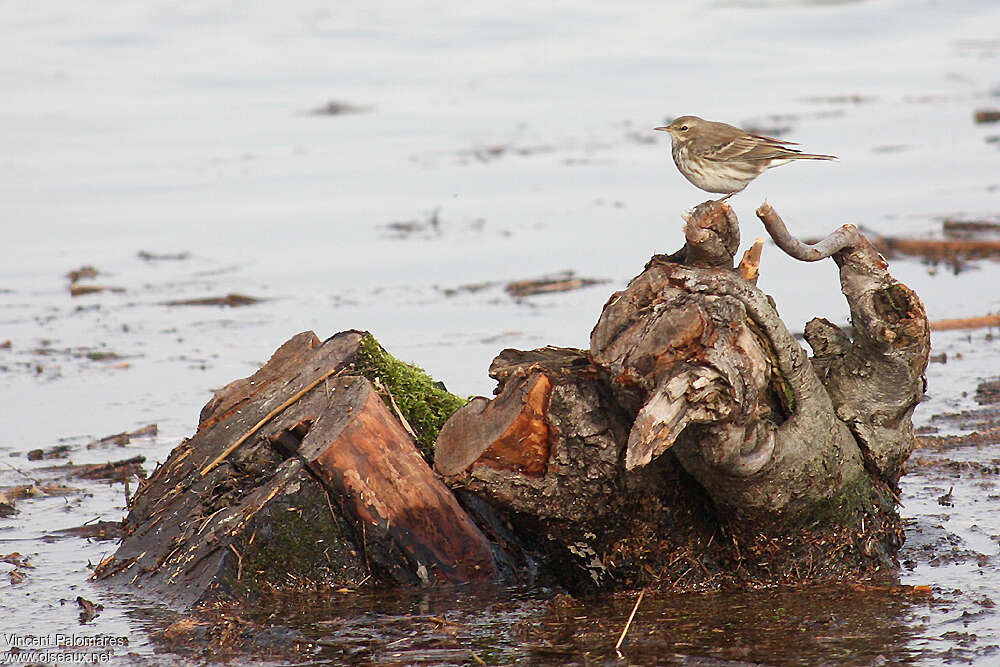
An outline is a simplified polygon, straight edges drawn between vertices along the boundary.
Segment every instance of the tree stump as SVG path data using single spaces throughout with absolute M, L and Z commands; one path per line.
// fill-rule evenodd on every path
M 98 566 L 95 578 L 143 588 L 178 607 L 224 597 L 250 599 L 266 591 L 380 584 L 444 584 L 477 580 L 554 580 L 575 591 L 642 585 L 679 589 L 864 577 L 893 564 L 903 536 L 896 507 L 899 479 L 915 441 L 910 417 L 923 392 L 929 349 L 929 326 L 919 297 L 889 275 L 885 261 L 853 226 L 847 225 L 814 246 L 794 240 L 769 204 L 757 213 L 780 249 L 805 262 L 833 257 L 851 313 L 850 332 L 817 317 L 804 327 L 812 359 L 782 323 L 770 298 L 756 287 L 762 244 L 759 240 L 734 267 L 739 241 L 738 220 L 724 201 L 699 204 L 686 218 L 684 247 L 671 255 L 653 256 L 643 272 L 606 302 L 586 350 L 550 347 L 531 351 L 503 350 L 489 370 L 498 383 L 494 397 L 463 401 L 385 353 L 368 334 L 348 330 L 321 343 L 310 331 L 287 342 L 258 373 L 220 389 L 202 411 L 197 433 L 179 446 L 136 494 L 125 522 L 126 537 L 117 552 Z M 433 470 L 426 464 L 431 452 L 417 447 L 433 442 Z
M 700 570 L 689 583 L 736 578 L 767 582 L 807 580 L 819 576 L 858 576 L 891 564 L 903 538 L 896 507 L 898 478 L 914 443 L 910 415 L 921 396 L 929 348 L 928 324 L 920 298 L 889 275 L 886 263 L 858 231 L 848 224 L 814 247 L 793 240 L 769 204 L 757 212 L 780 248 L 806 262 L 832 256 L 840 267 L 842 289 L 853 313 L 851 335 L 819 318 L 808 324 L 805 336 L 816 352 L 812 361 L 780 320 L 771 300 L 755 286 L 761 246 L 759 241 L 734 268 L 739 239 L 738 221 L 726 202 L 705 202 L 686 217 L 686 246 L 670 256 L 655 256 L 642 273 L 609 299 L 592 333 L 589 353 L 548 348 L 531 352 L 503 351 L 490 370 L 499 383 L 494 400 L 476 399 L 456 413 L 438 435 L 435 466 L 450 484 L 481 496 L 538 533 L 591 537 L 573 545 L 593 556 L 591 570 L 603 569 L 605 581 L 666 581 L 679 554 L 690 553 L 694 538 Z M 636 538 L 656 532 L 687 536 L 672 541 Z
M 256 374 L 221 388 L 202 411 L 197 434 L 174 449 L 167 461 L 138 489 L 125 522 L 126 537 L 116 553 L 98 565 L 94 578 L 141 588 L 179 608 L 219 598 L 251 599 L 269 591 L 354 587 L 364 581 L 413 584 L 452 583 L 496 577 L 490 545 L 447 488 L 433 474 L 401 420 L 356 369 L 366 366 L 365 347 L 376 345 L 368 334 L 349 330 L 321 343 L 312 332 L 300 334 L 284 344 Z

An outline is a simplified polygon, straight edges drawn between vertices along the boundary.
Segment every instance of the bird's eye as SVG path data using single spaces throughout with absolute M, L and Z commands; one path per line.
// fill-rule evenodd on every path
M 687 125 L 682 125 L 680 129 L 682 131 L 686 131 L 689 129 Z

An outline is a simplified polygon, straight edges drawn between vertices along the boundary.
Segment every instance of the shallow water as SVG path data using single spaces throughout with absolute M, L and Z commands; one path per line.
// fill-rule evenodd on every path
M 344 8 L 303 0 L 276 9 L 201 0 L 190 3 L 10 3 L 0 10 L 0 128 L 0 198 L 5 257 L 0 276 L 0 357 L 0 487 L 22 484 L 56 461 L 27 462 L 27 450 L 69 444 L 74 464 L 146 455 L 148 471 L 192 428 L 212 389 L 253 371 L 283 340 L 310 328 L 323 337 L 346 328 L 371 329 L 393 354 L 421 364 L 458 394 L 490 393 L 489 362 L 503 347 L 583 346 L 608 294 L 641 270 L 649 255 L 680 247 L 680 211 L 706 198 L 677 175 L 656 125 L 684 112 L 751 126 L 841 157 L 840 163 L 796 164 L 769 172 L 732 200 L 748 243 L 762 232 L 752 210 L 766 196 L 800 236 L 818 236 L 847 221 L 882 234 L 935 236 L 943 218 L 997 220 L 1000 210 L 1000 125 L 973 123 L 974 110 L 1000 107 L 1000 4 L 976 2 L 734 2 L 468 6 L 447 3 Z M 913 466 L 903 482 L 904 515 L 912 519 L 901 582 L 934 587 L 930 601 L 870 594 L 868 623 L 852 593 L 840 612 L 807 611 L 832 606 L 827 591 L 779 593 L 795 611 L 771 627 L 760 619 L 776 602 L 722 623 L 718 616 L 740 600 L 682 602 L 687 629 L 679 633 L 675 601 L 646 600 L 628 645 L 628 659 L 643 663 L 672 654 L 784 664 L 842 661 L 846 645 L 859 661 L 912 660 L 922 664 L 996 660 L 1000 621 L 985 600 L 1000 601 L 1000 501 L 992 474 L 931 463 Z M 118 520 L 125 506 L 123 485 L 71 480 L 84 494 L 22 500 L 17 515 L 0 521 L 0 555 L 19 552 L 33 565 L 21 583 L 0 583 L 14 632 L 128 635 L 131 652 L 150 653 L 147 631 L 163 619 L 86 582 L 87 563 L 97 563 L 115 544 L 45 534 L 96 519 Z M 492 661 L 607 661 L 632 600 L 619 598 L 578 604 L 580 641 L 558 617 L 551 634 L 501 644 Z M 914 418 L 924 425 L 936 414 L 970 408 L 977 382 L 1000 374 L 994 338 L 981 331 L 935 335 L 933 345 L 949 362 L 929 367 L 929 398 Z M 931 319 L 981 315 L 998 309 L 998 265 L 980 261 L 960 272 L 897 258 L 891 270 L 924 298 Z M 796 264 L 766 246 L 760 280 L 794 330 L 815 314 L 847 322 L 833 264 Z M 585 290 L 514 300 L 502 290 L 503 283 L 564 270 L 611 281 Z M 515 620 L 488 627 L 493 601 L 451 607 L 447 597 L 431 604 L 482 644 Z M 70 298 L 65 273 L 84 264 L 101 272 L 92 282 L 126 290 Z M 164 302 L 235 292 L 266 300 L 243 308 L 167 306 Z M 96 437 L 157 423 L 160 434 L 119 447 L 85 448 Z M 548 593 L 495 593 L 529 620 L 546 614 Z M 986 465 L 1000 456 L 986 446 L 923 456 Z M 76 595 L 105 604 L 97 619 L 80 626 Z M 332 100 L 361 107 L 356 114 L 314 114 Z M 417 661 L 412 652 L 397 660 L 376 641 L 367 661 Z M 524 646 L 569 643 L 557 659 Z M 809 642 L 787 642 L 791 625 L 806 627 Z M 853 621 L 867 628 L 890 629 L 851 640 Z M 184 259 L 142 259 L 138 252 L 189 254 Z M 468 657 L 441 654 L 437 663 L 467 663 Z M 937 503 L 951 487 L 953 507 Z

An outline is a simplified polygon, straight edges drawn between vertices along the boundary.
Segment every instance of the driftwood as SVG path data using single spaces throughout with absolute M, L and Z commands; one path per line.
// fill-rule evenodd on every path
M 135 494 L 125 525 L 126 538 L 117 552 L 98 567 L 94 578 L 141 587 L 179 608 L 216 598 L 249 597 L 274 589 L 355 586 L 368 579 L 381 583 L 448 583 L 495 577 L 490 545 L 420 455 L 415 443 L 369 381 L 355 372 L 366 334 L 345 331 L 322 343 L 309 331 L 285 343 L 256 374 L 220 389 L 202 411 L 197 434 L 177 447 L 157 472 Z
M 655 256 L 643 272 L 609 300 L 591 336 L 590 352 L 548 349 L 531 352 L 503 351 L 490 370 L 499 383 L 494 400 L 477 399 L 455 414 L 438 436 L 435 467 L 454 486 L 461 486 L 520 517 L 529 512 L 550 532 L 555 519 L 587 528 L 606 527 L 606 512 L 638 534 L 651 529 L 657 519 L 641 513 L 639 496 L 675 512 L 685 503 L 698 506 L 704 499 L 670 472 L 680 466 L 709 497 L 715 516 L 691 510 L 688 519 L 716 524 L 699 528 L 732 541 L 711 555 L 740 561 L 739 541 L 761 544 L 793 536 L 841 546 L 809 551 L 810 564 L 842 575 L 848 562 L 855 572 L 888 564 L 902 540 L 896 506 L 897 482 L 914 442 L 910 415 L 921 396 L 929 348 L 928 322 L 919 298 L 889 275 L 885 261 L 853 226 L 846 225 L 816 245 L 794 240 L 769 204 L 757 212 L 778 247 L 805 262 L 832 257 L 840 267 L 842 289 L 852 310 L 852 337 L 825 320 L 814 319 L 805 330 L 815 355 L 811 360 L 782 323 L 770 299 L 753 285 L 761 252 L 759 242 L 733 270 L 739 239 L 738 220 L 725 202 L 705 202 L 687 218 L 685 247 L 670 256 Z M 620 534 L 591 530 L 585 548 L 609 569 L 630 570 L 638 559 L 659 569 L 685 546 L 658 543 L 659 553 L 621 550 Z M 801 552 L 789 548 L 784 564 L 793 568 Z M 655 463 L 657 475 L 632 476 Z
M 930 323 L 930 330 L 935 331 L 957 330 L 1000 327 L 1000 314 L 991 314 L 984 316 L 936 320 Z
M 914 445 L 911 412 L 921 397 L 929 349 L 928 322 L 915 293 L 893 279 L 873 245 L 850 224 L 811 246 L 794 239 L 769 204 L 757 214 L 779 249 L 806 262 L 833 258 L 852 314 L 849 333 L 821 318 L 805 325 L 811 358 L 782 323 L 770 298 L 756 287 L 763 242 L 759 239 L 734 267 L 739 241 L 739 223 L 726 202 L 705 202 L 686 216 L 684 248 L 670 255 L 655 255 L 640 274 L 607 301 L 586 350 L 550 347 L 529 351 L 503 350 L 489 370 L 498 383 L 494 397 L 463 402 L 427 380 L 394 382 L 398 361 L 373 367 L 370 358 L 385 354 L 366 333 L 345 331 L 322 343 L 311 332 L 294 337 L 255 375 L 222 388 L 202 411 L 199 427 L 139 489 L 126 519 L 124 544 L 95 572 L 95 578 L 139 586 L 178 606 L 224 597 L 249 598 L 271 590 L 388 584 L 450 583 L 474 580 L 554 580 L 574 590 L 638 585 L 674 588 L 858 577 L 893 564 L 903 536 L 896 508 L 899 476 Z M 418 445 L 434 442 L 432 472 Z

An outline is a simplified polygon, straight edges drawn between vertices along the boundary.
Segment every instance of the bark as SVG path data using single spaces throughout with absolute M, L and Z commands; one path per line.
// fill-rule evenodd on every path
M 757 212 L 779 247 L 805 262 L 832 256 L 841 268 L 841 285 L 852 311 L 853 338 L 816 319 L 807 327 L 807 338 L 818 353 L 812 362 L 781 321 L 769 298 L 731 268 L 737 223 L 726 203 L 706 202 L 686 221 L 687 248 L 671 257 L 656 256 L 641 275 L 609 300 L 591 338 L 592 359 L 607 375 L 622 404 L 635 409 L 636 417 L 629 434 L 625 466 L 642 466 L 671 449 L 687 470 L 706 488 L 717 505 L 737 514 L 763 521 L 812 520 L 833 510 L 838 520 L 849 521 L 873 501 L 884 497 L 879 484 L 894 485 L 914 443 L 910 416 L 922 393 L 929 343 L 927 321 L 918 297 L 889 276 L 885 262 L 852 226 L 845 226 L 818 244 L 808 246 L 792 238 L 768 204 Z
M 498 383 L 494 396 L 465 403 L 389 356 L 366 333 L 345 331 L 322 343 L 310 332 L 291 339 L 258 373 L 224 387 L 203 409 L 197 433 L 177 448 L 134 497 L 121 548 L 98 567 L 94 577 L 144 587 L 178 606 L 219 597 L 250 597 L 271 589 L 390 583 L 449 583 L 481 579 L 554 579 L 573 590 L 622 585 L 689 587 L 740 582 L 771 583 L 863 574 L 891 563 L 902 540 L 895 487 L 914 442 L 911 414 L 922 393 L 929 348 L 928 322 L 918 296 L 890 276 L 885 261 L 855 228 L 847 224 L 816 245 L 793 238 L 769 204 L 757 212 L 779 249 L 807 263 L 833 257 L 852 316 L 849 332 L 817 317 L 805 326 L 812 359 L 782 322 L 771 299 L 756 287 L 763 241 L 758 240 L 734 267 L 739 241 L 738 220 L 726 202 L 705 202 L 686 216 L 684 248 L 652 258 L 642 273 L 608 300 L 590 337 L 590 349 L 503 350 L 489 370 Z M 415 439 L 434 444 L 434 472 L 421 457 Z
M 894 487 L 914 441 L 910 416 L 921 394 L 929 347 L 926 316 L 917 295 L 890 277 L 885 262 L 853 226 L 845 226 L 813 246 L 794 239 L 768 204 L 757 212 L 778 247 L 805 262 L 831 257 L 840 265 L 842 289 L 853 315 L 849 334 L 820 319 L 808 324 L 806 335 L 816 354 L 811 360 L 780 319 L 770 298 L 755 286 L 763 241 L 758 240 L 733 267 L 739 243 L 738 220 L 725 202 L 705 202 L 686 217 L 685 246 L 675 254 L 654 256 L 642 273 L 609 299 L 592 333 L 589 353 L 555 347 L 531 351 L 504 350 L 490 369 L 498 384 L 494 399 L 477 398 L 453 415 L 437 437 L 435 467 L 451 486 L 501 512 L 499 519 L 477 514 L 480 525 L 508 525 L 546 570 L 575 564 L 551 547 L 556 539 L 577 556 L 575 571 L 585 570 L 597 586 L 612 581 L 723 581 L 735 578 L 769 583 L 858 574 L 890 564 L 902 538 Z M 698 560 L 678 574 L 671 568 Z
M 692 529 L 691 506 L 704 498 L 672 460 L 665 458 L 643 469 L 629 471 L 621 464 L 631 417 L 619 405 L 584 350 L 548 347 L 530 351 L 503 350 L 490 367 L 490 375 L 498 381 L 495 399 L 476 398 L 455 413 L 440 431 L 435 448 L 435 469 L 456 492 L 490 538 L 503 548 L 509 563 L 534 577 L 557 582 L 575 592 L 617 586 L 630 579 L 649 554 L 670 554 L 672 547 L 660 548 L 674 533 L 688 535 Z M 688 496 L 679 516 L 668 504 L 678 495 Z
M 489 374 L 499 382 L 495 399 L 476 398 L 457 411 L 441 429 L 435 447 L 435 468 L 451 486 L 461 486 L 505 508 L 547 518 L 585 520 L 603 516 L 614 507 L 613 499 L 619 490 L 620 458 L 628 423 L 626 414 L 616 405 L 583 350 L 549 347 L 532 351 L 504 350 L 492 363 Z
M 366 378 L 354 374 L 365 334 L 347 331 L 322 343 L 310 332 L 293 337 L 254 375 L 221 388 L 202 411 L 197 434 L 181 444 L 136 494 L 125 523 L 127 536 L 115 554 L 98 567 L 95 578 L 141 587 L 178 608 L 219 597 L 250 598 L 273 589 L 355 586 L 366 580 L 385 583 L 450 583 L 495 577 L 489 543 L 422 458 L 412 438 Z
M 851 337 L 824 319 L 815 318 L 806 325 L 805 336 L 814 352 L 814 366 L 835 408 L 837 416 L 851 431 L 870 471 L 880 480 L 895 488 L 906 460 L 915 444 L 911 417 L 925 390 L 925 374 L 930 350 L 930 327 L 923 304 L 916 294 L 889 274 L 888 265 L 869 240 L 852 225 L 845 225 L 832 236 L 838 238 L 841 246 L 830 253 L 840 269 L 841 289 L 847 299 L 851 315 Z M 770 205 L 766 204 L 758 209 L 758 215 L 774 238 L 786 245 L 787 231 L 783 222 Z

